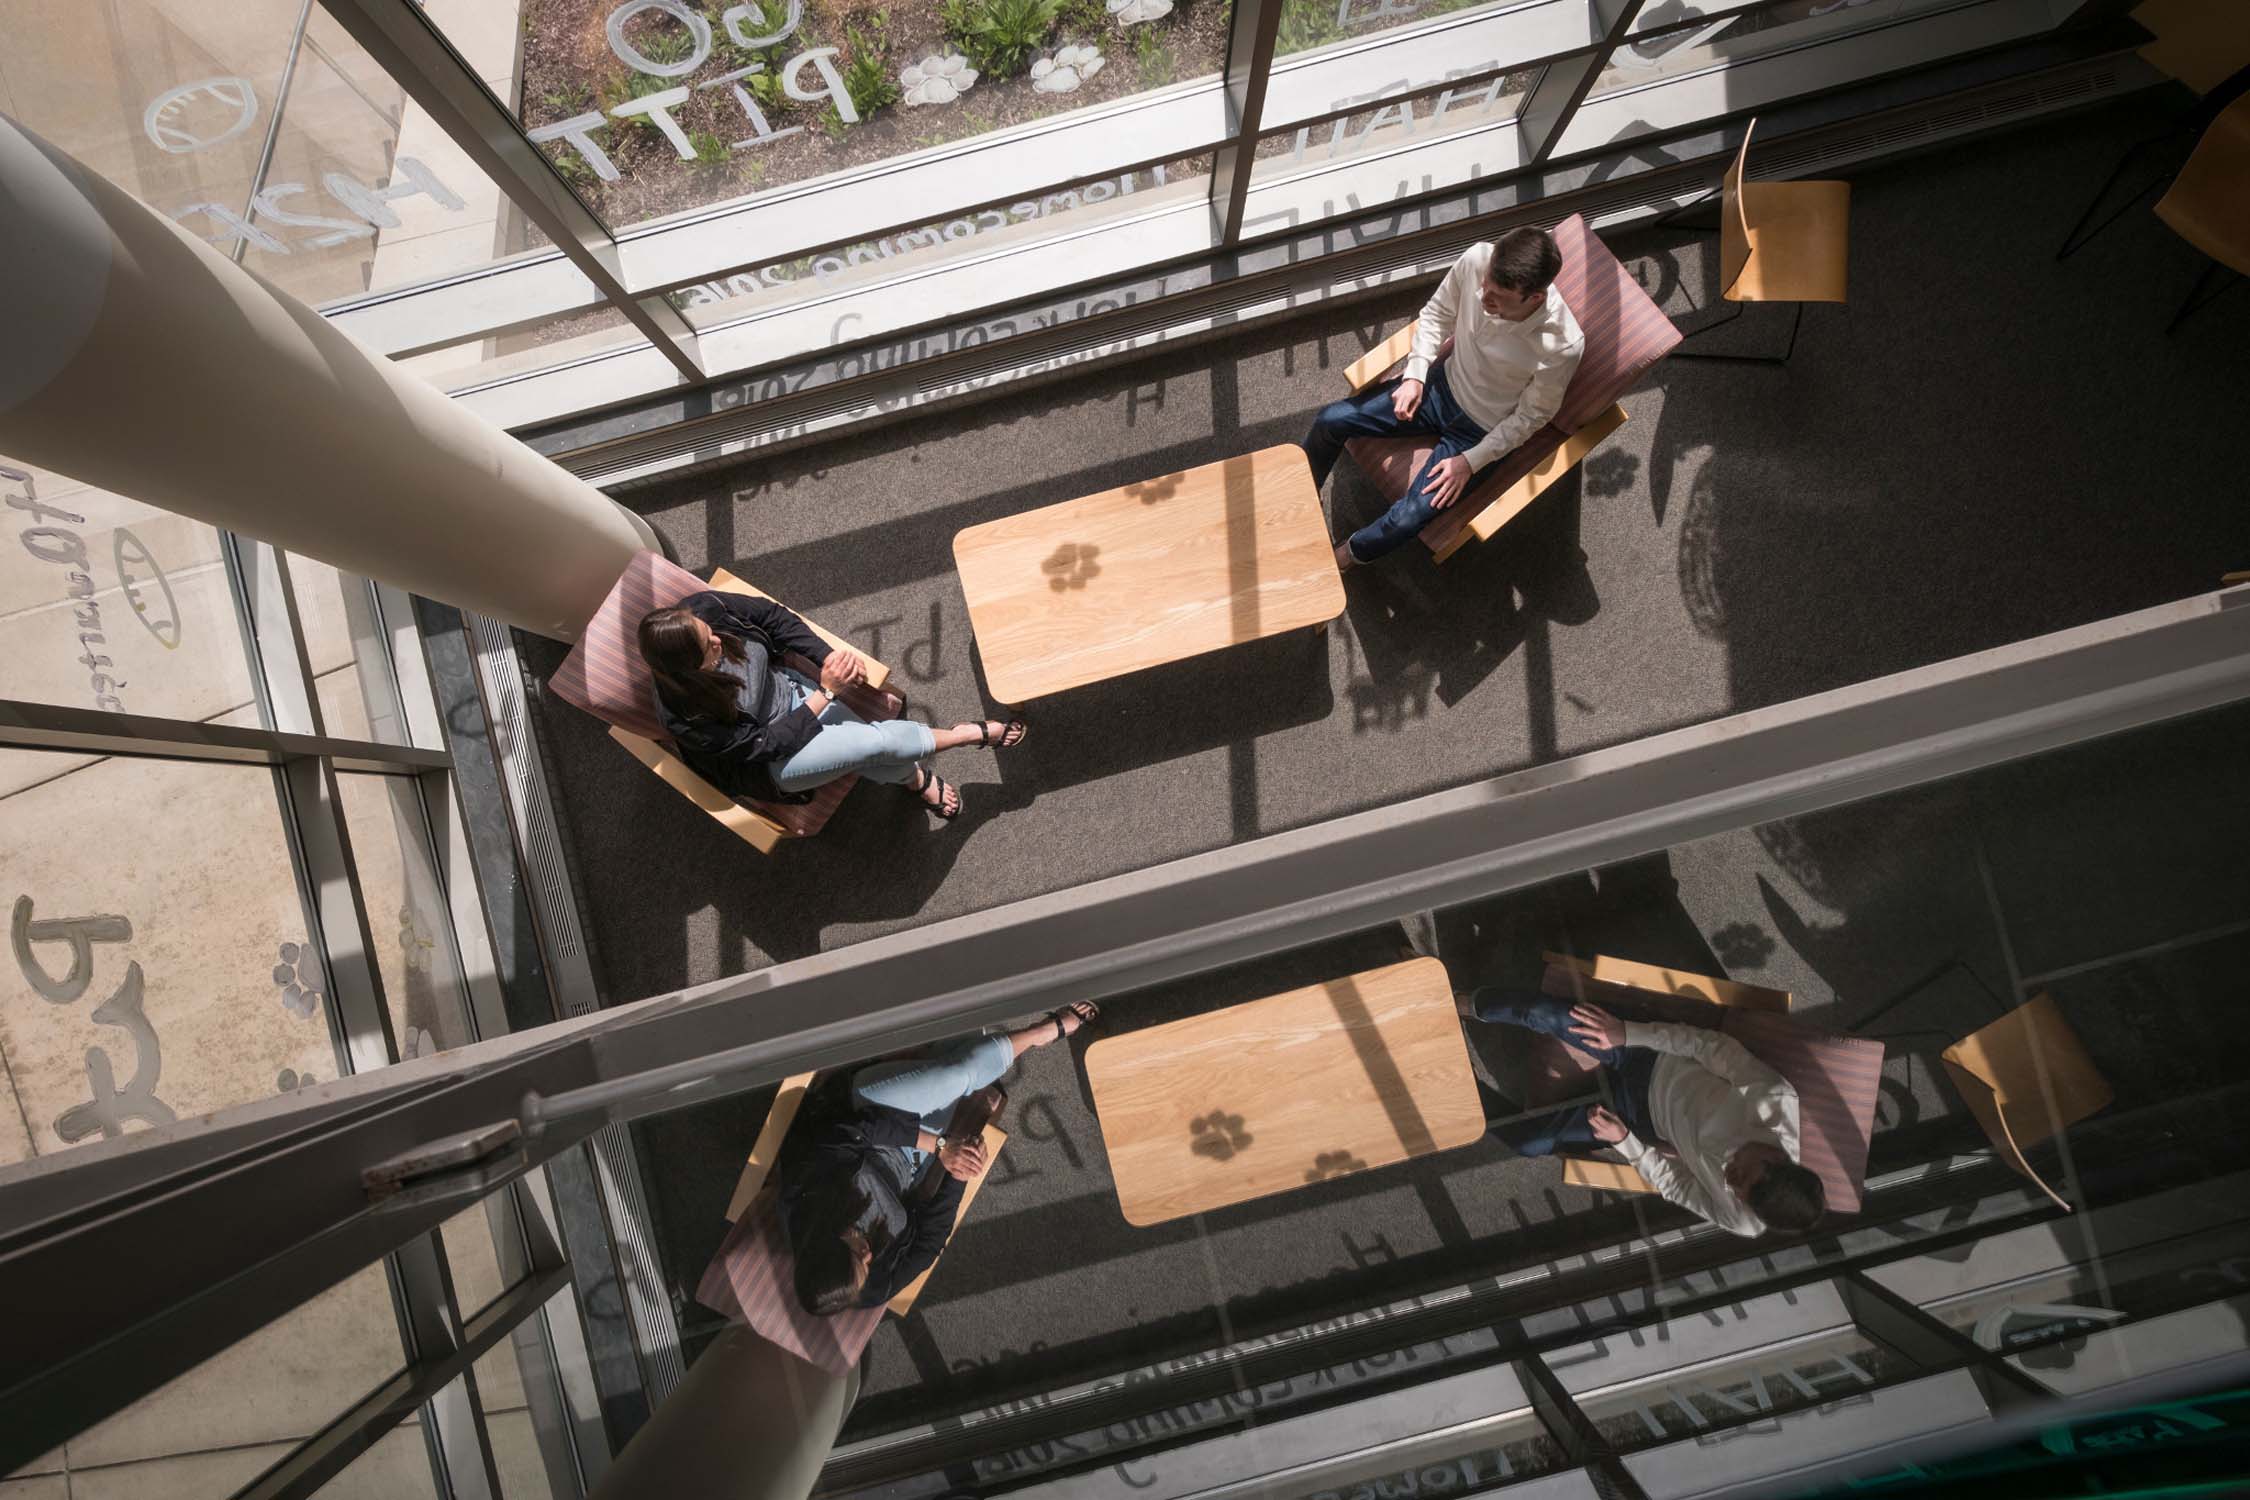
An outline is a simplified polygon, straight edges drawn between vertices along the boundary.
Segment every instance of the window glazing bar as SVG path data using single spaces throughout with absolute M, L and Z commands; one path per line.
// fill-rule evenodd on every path
M 569 1283 L 568 1269 L 559 1267 L 510 1290 L 465 1325 L 461 1336 L 443 1356 L 414 1362 L 236 1495 L 233 1500 L 307 1500 L 398 1424 L 453 1383 L 523 1320 L 536 1314 L 546 1299 Z
M 682 315 L 661 300 L 634 297 L 622 277 L 616 243 L 606 228 L 561 179 L 503 106 L 455 53 L 418 6 L 395 0 L 320 0 L 331 16 L 429 115 L 519 210 L 536 224 L 618 312 L 625 316 L 689 383 L 701 381 L 704 373 L 695 355 L 695 333 Z
M 320 736 L 324 733 L 292 584 L 280 550 L 265 542 L 228 532 L 220 532 L 230 585 L 245 629 L 244 639 L 264 723 L 272 729 Z
M 0 699 L 0 748 L 34 749 L 98 755 L 126 755 L 211 762 L 277 765 L 312 757 L 329 757 L 340 770 L 409 776 L 447 769 L 451 758 L 443 751 L 325 737 L 318 735 L 118 713 L 68 706 Z
M 1234 0 L 1224 80 L 1229 140 L 1216 151 L 1211 181 L 1211 203 L 1217 245 L 1230 248 L 1239 240 L 1268 90 L 1284 0 Z
M 1646 0 L 1598 0 L 1593 11 L 1608 24 L 1596 48 L 1582 56 L 1550 64 L 1527 100 L 1518 120 L 1526 164 L 1543 164 L 1553 152 L 1576 111 L 1640 13 Z

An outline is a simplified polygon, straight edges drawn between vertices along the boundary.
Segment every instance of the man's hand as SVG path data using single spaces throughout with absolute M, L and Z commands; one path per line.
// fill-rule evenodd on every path
M 1605 1106 L 1594 1106 L 1588 1117 L 1589 1125 L 1596 1140 L 1605 1144 L 1615 1144 L 1622 1141 L 1629 1132 L 1623 1121 Z
M 820 668 L 821 687 L 832 695 L 840 688 L 856 685 L 865 681 L 867 673 L 865 661 L 856 653 L 847 648 L 832 649 Z
M 1464 491 L 1472 471 L 1466 459 L 1458 454 L 1439 461 L 1433 466 L 1425 491 L 1435 509 L 1442 509 L 1451 505 Z
M 953 1177 L 964 1182 L 972 1179 L 985 1167 L 986 1157 L 982 1139 L 963 1141 L 941 1140 L 937 1154 L 941 1166 Z
M 1423 398 L 1424 382 L 1413 379 L 1405 379 L 1394 389 L 1393 406 L 1395 417 L 1401 421 L 1409 420 L 1415 415 Z
M 1570 1028 L 1576 1041 L 1590 1049 L 1613 1050 L 1625 1045 L 1625 1027 L 1618 1018 L 1600 1007 L 1587 1003 L 1579 1003 L 1572 1008 Z

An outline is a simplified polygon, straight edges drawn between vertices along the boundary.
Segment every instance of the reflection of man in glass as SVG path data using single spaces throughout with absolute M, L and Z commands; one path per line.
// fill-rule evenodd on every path
M 1404 545 L 1441 510 L 1468 491 L 1478 473 L 1517 447 L 1554 416 L 1584 348 L 1580 328 L 1553 282 L 1562 265 L 1558 246 L 1545 230 L 1523 226 L 1508 232 L 1495 244 L 1473 244 L 1456 262 L 1423 310 L 1402 380 L 1370 388 L 1322 409 L 1304 443 L 1317 485 L 1325 481 L 1349 437 L 1418 434 L 1434 436 L 1437 444 L 1401 499 L 1335 549 L 1339 569 L 1374 560 Z

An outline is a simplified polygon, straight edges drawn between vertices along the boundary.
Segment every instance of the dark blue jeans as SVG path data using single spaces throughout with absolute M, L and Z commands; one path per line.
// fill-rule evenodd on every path
M 1384 382 L 1321 409 L 1304 443 L 1317 488 L 1325 483 L 1348 439 L 1361 436 L 1389 437 L 1415 434 L 1434 435 L 1437 445 L 1404 494 L 1381 516 L 1355 532 L 1350 539 L 1351 555 L 1360 562 L 1371 562 L 1405 545 L 1429 523 L 1437 510 L 1425 492 L 1438 462 L 1465 452 L 1486 436 L 1486 430 L 1469 418 L 1452 398 L 1444 362 L 1432 365 L 1421 401 L 1413 417 L 1401 422 L 1392 405 L 1397 382 Z
M 1651 1145 L 1659 1143 L 1649 1113 L 1648 1092 L 1657 1053 L 1642 1047 L 1596 1048 L 1577 1040 L 1570 1032 L 1570 1001 L 1527 990 L 1488 986 L 1477 989 L 1472 998 L 1478 1020 L 1516 1026 L 1564 1040 L 1593 1056 L 1601 1066 L 1599 1078 L 1613 1110 L 1640 1141 Z M 1524 1119 L 1494 1123 L 1487 1132 L 1521 1155 L 1586 1154 L 1603 1149 L 1589 1124 L 1592 1105 L 1578 1104 Z

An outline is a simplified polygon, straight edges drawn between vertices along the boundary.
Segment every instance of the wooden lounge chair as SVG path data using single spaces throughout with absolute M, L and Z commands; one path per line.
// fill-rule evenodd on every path
M 781 1232 L 776 1195 L 768 1190 L 771 1172 L 787 1134 L 813 1088 L 816 1076 L 807 1072 L 784 1081 L 753 1146 L 725 1215 L 734 1225 L 697 1285 L 698 1302 L 747 1325 L 759 1335 L 799 1356 L 839 1373 L 854 1366 L 886 1311 L 906 1317 L 936 1269 L 935 1262 L 882 1307 L 853 1310 L 824 1319 L 806 1312 L 794 1297 L 793 1257 Z M 1005 1132 L 988 1124 L 984 1134 L 986 1169 L 967 1182 L 954 1225 L 959 1227 L 1007 1140 Z
M 1489 468 L 1469 492 L 1443 510 L 1420 533 L 1421 540 L 1441 562 L 1472 539 L 1487 539 L 1580 462 L 1628 418 L 1619 400 L 1654 363 L 1680 342 L 1682 335 L 1578 214 L 1552 229 L 1563 259 L 1556 283 L 1585 337 L 1581 360 L 1554 419 Z M 1345 448 L 1387 502 L 1400 498 L 1434 447 L 1428 437 L 1354 438 Z M 1412 322 L 1347 368 L 1346 381 L 1354 392 L 1396 375 L 1410 351 L 1418 324 Z
M 809 836 L 820 831 L 858 778 L 849 775 L 823 785 L 806 803 L 737 803 L 693 771 L 668 748 L 668 738 L 656 715 L 652 681 L 637 645 L 638 622 L 649 612 L 709 589 L 768 597 L 720 568 L 707 583 L 650 551 L 634 557 L 549 683 L 556 695 L 608 723 L 612 737 L 664 781 L 761 852 L 772 853 L 784 839 Z M 884 689 L 890 671 L 868 656 L 868 682 L 837 695 L 855 712 L 870 718 L 895 717 L 903 708 L 903 698 Z M 835 646 L 848 644 L 809 619 L 807 626 Z M 789 658 L 808 673 L 811 663 Z
M 1790 1019 L 1789 992 L 1604 956 L 1587 959 L 1550 953 L 1541 989 L 1552 996 L 1592 1001 L 1627 1019 L 1693 1023 L 1722 1030 L 1789 1080 L 1799 1094 L 1801 1163 L 1821 1177 L 1830 1210 L 1847 1214 L 1858 1209 L 1880 1086 L 1884 1050 L 1881 1042 L 1820 1034 Z M 1652 1191 L 1632 1167 L 1604 1159 L 1564 1158 L 1564 1180 L 1578 1186 L 1616 1191 Z M 1584 1093 L 1584 1077 L 1595 1065 L 1582 1052 L 1540 1037 L 1539 1057 L 1546 1065 L 1550 1095 L 1569 1096 Z

